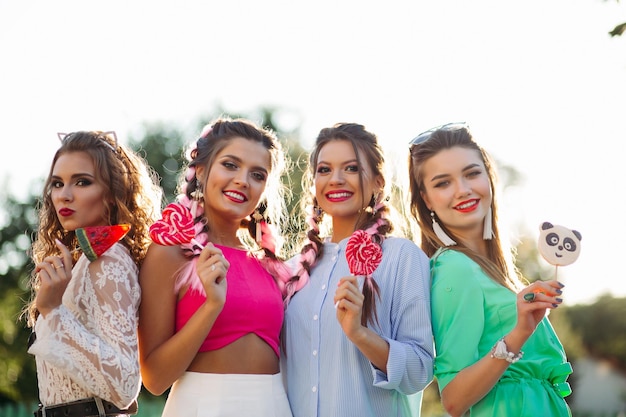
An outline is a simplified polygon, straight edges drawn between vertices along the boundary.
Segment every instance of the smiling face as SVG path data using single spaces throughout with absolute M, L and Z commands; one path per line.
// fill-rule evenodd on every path
M 421 193 L 423 199 L 429 209 L 435 212 L 440 221 L 451 231 L 456 235 L 468 239 L 482 239 L 483 227 L 483 222 L 492 202 L 492 193 L 488 174 L 479 152 L 475 150 L 456 146 L 451 148 L 442 150 L 424 162 L 422 169 L 424 189 Z
M 331 140 L 320 149 L 316 161 L 314 178 L 315 194 L 318 204 L 324 212 L 333 217 L 333 230 L 346 229 L 353 230 L 362 210 L 369 204 L 372 196 L 382 189 L 381 179 L 373 176 L 372 169 L 364 159 L 360 164 L 354 149 L 350 141 L 346 140 Z M 363 186 L 361 190 L 361 177 Z
M 51 180 L 51 198 L 60 223 L 65 230 L 72 231 L 78 228 L 107 225 L 104 200 L 105 192 L 104 186 L 96 179 L 95 166 L 91 157 L 86 152 L 68 152 L 59 156 L 52 171 Z
M 217 218 L 239 222 L 252 213 L 257 206 L 264 192 L 271 166 L 270 152 L 260 143 L 240 137 L 235 137 L 216 155 L 207 177 L 205 166 L 197 166 L 197 175 L 203 185 L 206 218 Z

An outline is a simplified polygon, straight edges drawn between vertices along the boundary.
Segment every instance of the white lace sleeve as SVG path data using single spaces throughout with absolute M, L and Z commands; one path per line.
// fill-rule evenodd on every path
M 83 254 L 72 270 L 72 278 L 63 296 L 63 304 L 45 317 L 39 316 L 35 327 L 36 340 L 28 352 L 36 356 L 40 399 L 45 406 L 93 396 L 97 396 L 114 403 L 119 407 L 126 408 L 138 395 L 141 385 L 138 357 L 137 334 L 137 312 L 140 300 L 140 288 L 138 282 L 138 270 L 126 248 L 117 243 L 98 259 L 90 263 Z

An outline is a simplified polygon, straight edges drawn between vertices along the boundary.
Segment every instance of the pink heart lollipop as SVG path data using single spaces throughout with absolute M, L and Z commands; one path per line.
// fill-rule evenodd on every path
M 162 211 L 162 219 L 155 222 L 149 227 L 150 236 L 155 243 L 166 246 L 170 246 L 188 243 L 193 243 L 202 248 L 205 247 L 195 239 L 195 234 L 193 216 L 188 208 L 178 203 L 171 203 Z
M 357 230 L 352 234 L 347 243 L 346 250 L 346 257 L 350 271 L 354 275 L 370 276 L 376 270 L 382 259 L 382 251 L 381 247 L 373 242 L 370 235 L 365 230 Z

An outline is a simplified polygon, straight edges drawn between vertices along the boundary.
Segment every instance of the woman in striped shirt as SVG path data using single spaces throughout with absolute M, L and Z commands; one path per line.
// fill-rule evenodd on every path
M 433 348 L 430 314 L 428 258 L 414 243 L 406 238 L 392 237 L 391 209 L 383 170 L 384 158 L 376 137 L 361 125 L 348 123 L 335 125 L 321 130 L 309 160 L 308 181 L 312 184 L 303 188 L 314 192 L 304 203 L 311 227 L 300 255 L 295 258 L 295 276 L 286 284 L 285 351 L 281 358 L 286 374 L 288 396 L 294 416 L 361 416 L 419 416 L 421 392 L 432 380 Z M 372 273 L 355 276 L 346 257 L 348 241 L 355 231 L 365 231 L 367 235 L 363 241 L 375 254 L 379 247 L 383 250 L 380 262 Z

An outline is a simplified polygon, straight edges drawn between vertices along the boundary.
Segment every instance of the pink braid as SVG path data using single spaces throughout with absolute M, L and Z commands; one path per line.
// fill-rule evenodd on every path
M 265 268 L 271 275 L 275 277 L 280 289 L 284 294 L 285 283 L 292 275 L 291 271 L 284 262 L 276 258 L 275 252 L 276 250 L 276 232 L 273 226 L 264 220 L 259 222 L 261 229 L 262 236 L 260 244 L 265 251 L 271 252 L 274 256 L 272 257 L 264 255 L 261 260 Z
M 317 259 L 318 255 L 318 251 L 317 244 L 307 237 L 302 251 L 298 257 L 295 271 L 285 285 L 285 307 L 293 295 L 302 288 L 309 282 L 310 276 L 308 270 L 313 266 Z M 320 215 L 317 209 L 310 205 L 308 209 L 309 214 L 306 221 L 314 233 L 319 234 L 319 219 Z
M 192 259 L 199 255 L 202 249 L 198 246 L 192 243 L 180 244 L 184 255 L 191 260 L 178 273 L 175 285 L 175 291 L 178 292 L 184 287 L 189 285 L 190 290 L 196 291 L 205 296 L 204 288 L 196 272 L 196 262 Z M 204 245 L 209 242 L 208 235 L 205 229 L 203 220 L 204 210 L 202 202 L 189 199 L 185 194 L 177 196 L 177 199 L 180 204 L 190 209 L 194 219 L 195 240 Z

